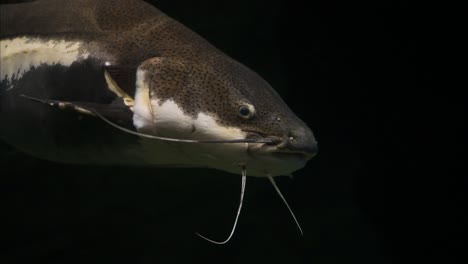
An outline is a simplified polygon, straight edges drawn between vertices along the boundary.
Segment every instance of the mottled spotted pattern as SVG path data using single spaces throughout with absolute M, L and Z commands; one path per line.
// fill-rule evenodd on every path
M 268 83 L 251 70 L 222 53 L 198 35 L 145 2 L 136 0 L 77 0 L 73 1 L 53 0 L 43 0 L 29 4 L 27 9 L 32 9 L 36 12 L 27 12 L 29 16 L 16 23 L 7 23 L 10 18 L 16 16 L 14 8 L 2 8 L 0 33 L 2 38 L 12 37 L 24 34 L 30 35 L 47 33 L 52 38 L 85 40 L 83 47 L 92 56 L 117 67 L 121 67 L 126 71 L 134 72 L 143 61 L 156 57 L 159 59 L 147 61 L 145 67 L 150 70 L 147 77 L 151 79 L 150 92 L 152 98 L 157 98 L 161 103 L 168 99 L 174 100 L 188 115 L 196 116 L 200 111 L 214 116 L 218 122 L 224 125 L 239 127 L 245 131 L 254 131 L 265 135 L 288 136 L 291 127 L 304 126 L 302 122 L 293 114 Z M 238 115 L 238 107 L 244 103 L 252 104 L 256 110 L 256 114 L 251 120 L 245 120 Z M 134 94 L 134 86 L 126 89 L 130 95 Z M 57 14 L 56 5 L 61 5 L 62 12 Z

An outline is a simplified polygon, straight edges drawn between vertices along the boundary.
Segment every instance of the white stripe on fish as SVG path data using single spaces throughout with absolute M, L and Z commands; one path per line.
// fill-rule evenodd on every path
M 89 53 L 81 49 L 82 42 L 77 41 L 55 40 L 49 40 L 45 41 L 38 38 L 19 37 L 11 39 L 1 40 L 0 45 L 0 80 L 7 80 L 7 90 L 14 88 L 11 84 L 13 80 L 20 80 L 26 72 L 33 68 L 43 65 L 58 65 L 69 66 L 74 62 L 88 57 Z
M 211 140 L 224 140 L 245 139 L 247 134 L 239 128 L 220 125 L 213 114 L 201 112 L 195 117 L 185 114 L 181 107 L 173 100 L 169 99 L 162 102 L 162 101 L 154 97 L 150 98 L 149 81 L 146 70 L 138 69 L 137 76 L 134 109 L 133 123 L 138 132 L 161 136 L 184 139 Z M 215 145 L 203 146 L 205 145 L 186 145 L 172 144 L 172 150 L 166 150 L 168 154 L 176 150 L 175 154 L 178 160 L 185 158 L 184 163 L 195 166 L 202 162 L 208 166 L 215 168 L 222 167 L 228 171 L 237 172 L 240 164 L 245 164 L 247 160 L 246 154 L 247 144 Z M 167 148 L 167 142 L 158 142 L 161 146 L 157 149 Z

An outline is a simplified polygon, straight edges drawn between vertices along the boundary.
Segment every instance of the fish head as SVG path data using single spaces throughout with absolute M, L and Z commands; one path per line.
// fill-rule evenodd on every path
M 299 119 L 270 85 L 256 73 L 240 63 L 224 55 L 210 55 L 202 60 L 194 61 L 181 58 L 153 58 L 146 61 L 139 67 L 137 74 L 137 88 L 135 96 L 134 124 L 138 131 L 160 136 L 182 139 L 209 140 L 221 140 L 258 139 L 260 143 L 164 143 L 169 149 L 177 151 L 174 155 L 175 163 L 198 167 L 207 167 L 239 174 L 243 165 L 247 168 L 249 176 L 267 177 L 271 176 L 288 175 L 304 166 L 318 151 L 317 142 L 311 129 Z

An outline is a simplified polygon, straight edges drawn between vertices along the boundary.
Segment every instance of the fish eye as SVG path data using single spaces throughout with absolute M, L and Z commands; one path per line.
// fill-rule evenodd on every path
M 241 105 L 239 108 L 239 114 L 242 118 L 247 119 L 249 119 L 253 117 L 255 112 L 253 106 L 249 105 Z

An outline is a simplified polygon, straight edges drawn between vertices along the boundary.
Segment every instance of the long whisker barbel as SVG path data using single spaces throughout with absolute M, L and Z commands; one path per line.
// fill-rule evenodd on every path
M 228 243 L 234 234 L 235 230 L 236 230 L 237 224 L 240 214 L 242 208 L 244 195 L 245 191 L 246 183 L 247 171 L 246 166 L 242 166 L 242 181 L 241 188 L 240 201 L 235 220 L 229 236 L 223 241 L 216 241 L 208 238 L 198 233 L 196 233 L 198 236 L 210 242 L 215 244 L 222 245 Z
M 106 118 L 94 109 L 90 108 L 84 108 L 76 105 L 70 102 L 65 102 L 45 99 L 41 99 L 21 94 L 20 96 L 27 99 L 38 102 L 62 108 L 69 108 L 84 114 L 93 115 L 98 117 L 105 122 L 110 125 L 126 133 L 146 138 L 158 140 L 171 142 L 190 143 L 214 143 L 218 144 L 223 143 L 269 143 L 267 144 L 275 143 L 278 139 L 268 138 L 245 139 L 223 140 L 203 140 L 181 139 L 171 138 L 151 135 L 134 131 L 118 125 Z
M 276 140 L 267 138 L 253 139 L 245 139 L 223 140 L 202 140 L 180 139 L 170 138 L 151 135 L 133 131 L 129 129 L 120 126 L 114 123 L 103 116 L 96 111 L 95 110 L 91 110 L 93 114 L 94 114 L 110 125 L 124 132 L 146 138 L 172 142 L 193 143 L 274 143 Z

